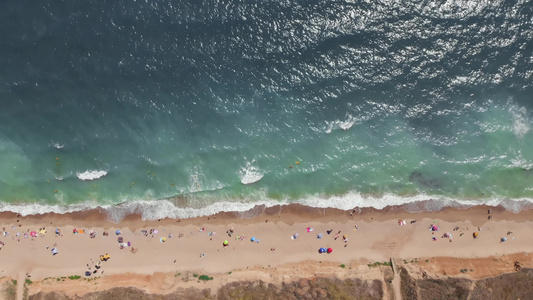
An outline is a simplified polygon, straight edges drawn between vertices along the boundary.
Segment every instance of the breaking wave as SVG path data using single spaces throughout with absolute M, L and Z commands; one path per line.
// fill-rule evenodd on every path
M 81 173 L 79 172 L 76 173 L 77 177 L 81 180 L 95 180 L 107 175 L 107 171 L 101 170 L 88 170 L 86 171 Z

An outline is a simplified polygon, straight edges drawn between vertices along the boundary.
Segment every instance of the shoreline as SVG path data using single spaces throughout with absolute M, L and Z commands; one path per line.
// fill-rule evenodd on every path
M 0 220 L 7 220 L 12 221 L 18 218 L 23 218 L 33 222 L 50 219 L 61 222 L 57 225 L 67 225 L 73 222 L 101 222 L 111 227 L 121 224 L 137 224 L 137 222 L 149 223 L 172 220 L 176 220 L 193 223 L 203 219 L 209 220 L 219 218 L 226 220 L 230 219 L 251 220 L 264 216 L 288 214 L 302 221 L 306 221 L 308 217 L 319 218 L 328 218 L 333 215 L 343 218 L 347 221 L 356 215 L 368 221 L 372 219 L 374 215 L 378 216 L 387 215 L 395 215 L 399 216 L 403 214 L 414 215 L 445 215 L 453 220 L 458 220 L 455 216 L 469 215 L 471 210 L 476 212 L 491 209 L 507 220 L 525 220 L 521 216 L 533 210 L 533 206 L 523 206 L 521 210 L 510 210 L 502 205 L 492 206 L 487 204 L 452 206 L 444 206 L 436 210 L 424 210 L 428 203 L 439 201 L 431 199 L 414 203 L 408 203 L 400 205 L 392 205 L 379 209 L 371 207 L 356 207 L 349 210 L 327 207 L 326 208 L 309 206 L 297 203 L 291 204 L 280 204 L 271 206 L 261 205 L 256 205 L 252 208 L 244 211 L 223 211 L 213 214 L 187 218 L 164 218 L 144 220 L 142 213 L 136 212 L 127 214 L 118 222 L 114 221 L 109 209 L 98 207 L 62 213 L 51 212 L 30 214 L 25 215 L 18 212 L 8 211 L 0 211 Z
M 398 261 L 417 261 L 418 266 L 437 274 L 451 265 L 450 261 L 483 260 L 520 255 L 524 267 L 533 267 L 532 257 L 533 243 L 528 240 L 532 233 L 533 210 L 523 210 L 517 213 L 507 210 L 501 206 L 494 207 L 483 205 L 462 209 L 447 207 L 435 212 L 409 213 L 403 207 L 391 206 L 384 209 L 363 208 L 346 211 L 332 208 L 314 208 L 296 204 L 271 207 L 257 207 L 251 212 L 222 212 L 210 216 L 185 219 L 164 219 L 143 221 L 140 214 L 129 215 L 119 223 L 115 223 L 100 209 L 63 214 L 51 214 L 23 216 L 10 212 L 0 212 L 0 224 L 10 235 L 0 237 L 4 245 L 0 251 L 1 276 L 24 282 L 26 276 L 42 284 L 31 287 L 32 291 L 45 290 L 42 283 L 45 279 L 78 276 L 87 279 L 98 279 L 101 290 L 114 286 L 97 278 L 122 278 L 124 286 L 137 286 L 139 278 L 161 276 L 169 280 L 179 274 L 203 274 L 220 279 L 212 282 L 175 283 L 175 289 L 191 286 L 201 287 L 206 285 L 214 289 L 225 283 L 253 279 L 276 283 L 321 275 L 372 278 L 383 276 L 369 271 L 368 264 L 388 262 L 392 257 Z M 468 275 L 472 278 L 481 278 L 512 270 L 512 266 L 507 264 L 497 270 L 475 267 L 476 271 Z M 22 235 L 43 229 L 47 231 L 33 238 Z M 320 254 L 316 251 L 321 247 L 334 249 L 331 254 Z M 109 261 L 101 262 L 99 256 L 108 253 L 112 256 Z M 121 249 L 118 237 L 132 244 Z M 433 265 L 424 264 L 425 260 L 438 262 L 440 258 L 444 262 Z M 150 293 L 162 293 L 164 289 L 153 287 Z M 340 264 L 347 266 L 349 270 L 338 273 Z M 433 232 L 428 229 L 434 224 L 439 226 L 439 231 Z M 50 250 L 56 247 L 60 252 L 53 256 Z M 473 232 L 479 232 L 479 238 L 473 239 Z M 445 232 L 453 234 L 453 238 L 444 237 Z M 61 235 L 53 234 L 56 228 L 60 229 Z M 500 241 L 504 236 L 508 239 L 504 244 Z M 96 237 L 89 237 L 92 229 Z M 70 284 L 66 289 L 77 289 Z M 228 246 L 222 245 L 225 240 L 229 242 Z M 85 276 L 87 271 L 96 273 Z M 120 236 L 114 233 L 120 229 Z M 458 266 L 455 271 L 460 275 Z
M 355 209 L 357 212 L 374 211 L 386 211 L 398 209 L 411 213 L 437 212 L 446 209 L 454 209 L 463 210 L 480 206 L 497 207 L 516 213 L 526 210 L 533 210 L 533 199 L 482 199 L 483 203 L 472 200 L 462 200 L 443 198 L 436 198 L 420 195 L 413 197 L 401 198 L 378 197 L 370 196 L 364 200 L 375 205 L 369 206 L 358 206 L 359 200 L 352 201 L 356 206 L 349 205 L 345 198 L 350 196 L 346 195 L 336 195 L 322 199 L 318 206 L 315 200 L 306 199 L 292 203 L 272 201 L 262 201 L 251 203 L 222 201 L 199 207 L 191 206 L 187 199 L 179 197 L 147 201 L 139 201 L 123 202 L 111 205 L 98 205 L 76 204 L 63 206 L 59 205 L 44 205 L 35 203 L 3 204 L 0 208 L 0 213 L 12 213 L 27 216 L 54 214 L 63 215 L 97 213 L 107 215 L 108 219 L 114 223 L 118 223 L 132 215 L 140 215 L 143 221 L 157 220 L 169 218 L 174 219 L 190 219 L 213 216 L 219 214 L 235 214 L 243 218 L 252 218 L 261 214 L 267 210 L 283 207 L 300 206 L 318 210 L 331 209 L 343 211 L 351 211 Z M 392 203 L 384 206 L 383 202 Z

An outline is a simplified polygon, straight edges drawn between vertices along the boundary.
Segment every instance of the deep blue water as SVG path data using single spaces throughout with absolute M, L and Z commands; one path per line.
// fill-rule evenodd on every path
M 21 1 L 0 3 L 0 195 L 1 209 L 24 212 L 65 211 L 123 203 L 119 215 L 141 211 L 145 218 L 190 216 L 225 210 L 243 210 L 256 204 L 303 203 L 311 206 L 349 208 L 357 206 L 381 207 L 432 198 L 446 206 L 452 201 L 463 203 L 504 203 L 508 206 L 533 200 L 533 141 L 531 133 L 533 101 L 533 3 L 525 1 L 164 1 L 37 2 Z

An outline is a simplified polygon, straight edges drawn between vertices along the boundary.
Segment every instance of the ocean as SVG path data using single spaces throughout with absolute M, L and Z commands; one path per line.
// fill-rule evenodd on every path
M 447 206 L 484 204 L 501 205 L 516 212 L 532 204 L 533 194 L 533 3 L 525 0 L 361 1 L 274 0 L 208 1 L 6 1 L 0 4 L 0 210 L 24 214 L 61 213 L 96 208 L 107 210 L 115 222 L 134 212 L 146 219 L 197 217 L 223 211 L 244 211 L 260 205 L 299 203 L 315 207 L 355 208 L 400 205 L 432 199 L 423 209 L 434 210 Z

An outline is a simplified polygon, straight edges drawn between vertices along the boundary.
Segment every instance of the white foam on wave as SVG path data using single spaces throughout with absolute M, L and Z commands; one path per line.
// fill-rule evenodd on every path
M 511 167 L 515 167 L 527 170 L 529 170 L 533 169 L 533 162 L 526 160 L 523 156 L 521 151 L 519 150 L 517 154 L 515 151 L 511 151 L 515 153 L 516 157 L 511 159 Z
M 261 173 L 253 164 L 254 161 L 250 162 L 247 162 L 245 167 L 242 167 L 239 173 L 240 173 L 241 183 L 246 185 L 251 184 L 257 182 L 263 178 L 264 174 Z
M 56 142 L 53 142 L 52 140 L 52 146 L 57 149 L 61 149 L 64 148 L 65 145 L 64 144 L 60 144 Z
M 88 170 L 84 172 L 78 172 L 76 173 L 77 177 L 81 180 L 95 180 L 107 175 L 107 171 L 101 170 Z
M 348 113 L 347 116 L 345 120 L 336 120 L 331 122 L 327 122 L 327 125 L 325 131 L 328 134 L 332 132 L 332 130 L 339 129 L 348 130 L 356 123 L 357 119 Z
M 233 202 L 219 202 L 211 204 L 201 208 L 185 207 L 178 207 L 174 205 L 173 201 L 167 200 L 158 200 L 156 201 L 138 201 L 123 203 L 119 205 L 106 207 L 104 208 L 113 222 L 118 223 L 127 216 L 131 214 L 141 214 L 143 220 L 155 220 L 167 218 L 180 219 L 200 217 L 212 215 L 222 211 L 241 212 L 245 212 L 253 209 L 257 206 L 271 207 L 280 204 L 274 201 L 249 203 Z
M 94 206 L 85 204 L 73 205 L 54 205 L 32 204 L 24 204 L 20 205 L 8 204 L 0 204 L 0 211 L 5 212 L 11 212 L 19 214 L 23 216 L 32 215 L 40 215 L 48 213 L 65 214 L 70 213 L 92 209 L 98 206 Z M 60 201 L 62 200 L 61 195 L 55 195 L 56 199 Z
M 302 204 L 310 207 L 323 208 L 335 208 L 343 210 L 350 210 L 355 207 L 362 208 L 369 208 L 382 209 L 389 206 L 402 206 L 409 212 L 438 211 L 446 207 L 469 207 L 479 205 L 497 206 L 500 205 L 506 209 L 516 213 L 525 208 L 529 208 L 533 207 L 533 198 L 518 198 L 514 199 L 504 198 L 496 198 L 472 200 L 447 198 L 442 196 L 420 194 L 411 196 L 400 196 L 392 194 L 386 194 L 378 196 L 363 195 L 357 192 L 353 191 L 346 194 L 337 196 L 325 197 L 317 195 L 298 200 L 296 203 Z
M 203 172 L 201 168 L 197 166 L 188 171 L 189 175 L 188 180 L 188 185 L 184 191 L 181 192 L 192 193 L 203 192 L 219 190 L 224 188 L 225 186 L 221 181 L 215 180 L 207 181 Z
M 518 138 L 523 139 L 525 135 L 529 132 L 530 128 L 530 122 L 528 117 L 526 108 L 525 107 L 521 107 L 511 106 L 510 110 L 509 110 L 513 118 L 513 132 Z
M 297 200 L 277 200 L 265 198 L 252 202 L 236 202 L 229 200 L 208 204 L 197 204 L 197 207 L 179 207 L 171 200 L 131 200 L 115 205 L 98 205 L 93 202 L 85 204 L 71 205 L 56 205 L 26 204 L 22 205 L 0 204 L 0 211 L 8 211 L 20 214 L 24 216 L 51 213 L 63 214 L 94 209 L 107 213 L 111 221 L 118 223 L 130 214 L 140 214 L 143 220 L 154 220 L 167 218 L 180 219 L 208 216 L 221 212 L 238 212 L 242 218 L 254 217 L 261 214 L 266 208 L 281 205 L 285 205 L 297 203 L 311 207 L 320 208 L 335 208 L 343 210 L 351 210 L 355 208 L 371 208 L 382 209 L 388 206 L 401 206 L 409 212 L 438 211 L 446 207 L 452 207 L 465 208 L 482 204 L 490 206 L 496 206 L 500 205 L 507 210 L 517 213 L 524 209 L 533 209 L 533 199 L 529 198 L 506 199 L 500 198 L 486 199 L 482 201 L 453 199 L 428 195 L 419 195 L 408 197 L 402 197 L 390 194 L 386 194 L 380 197 L 362 195 L 356 192 L 351 192 L 341 196 L 324 197 L 317 195 Z

